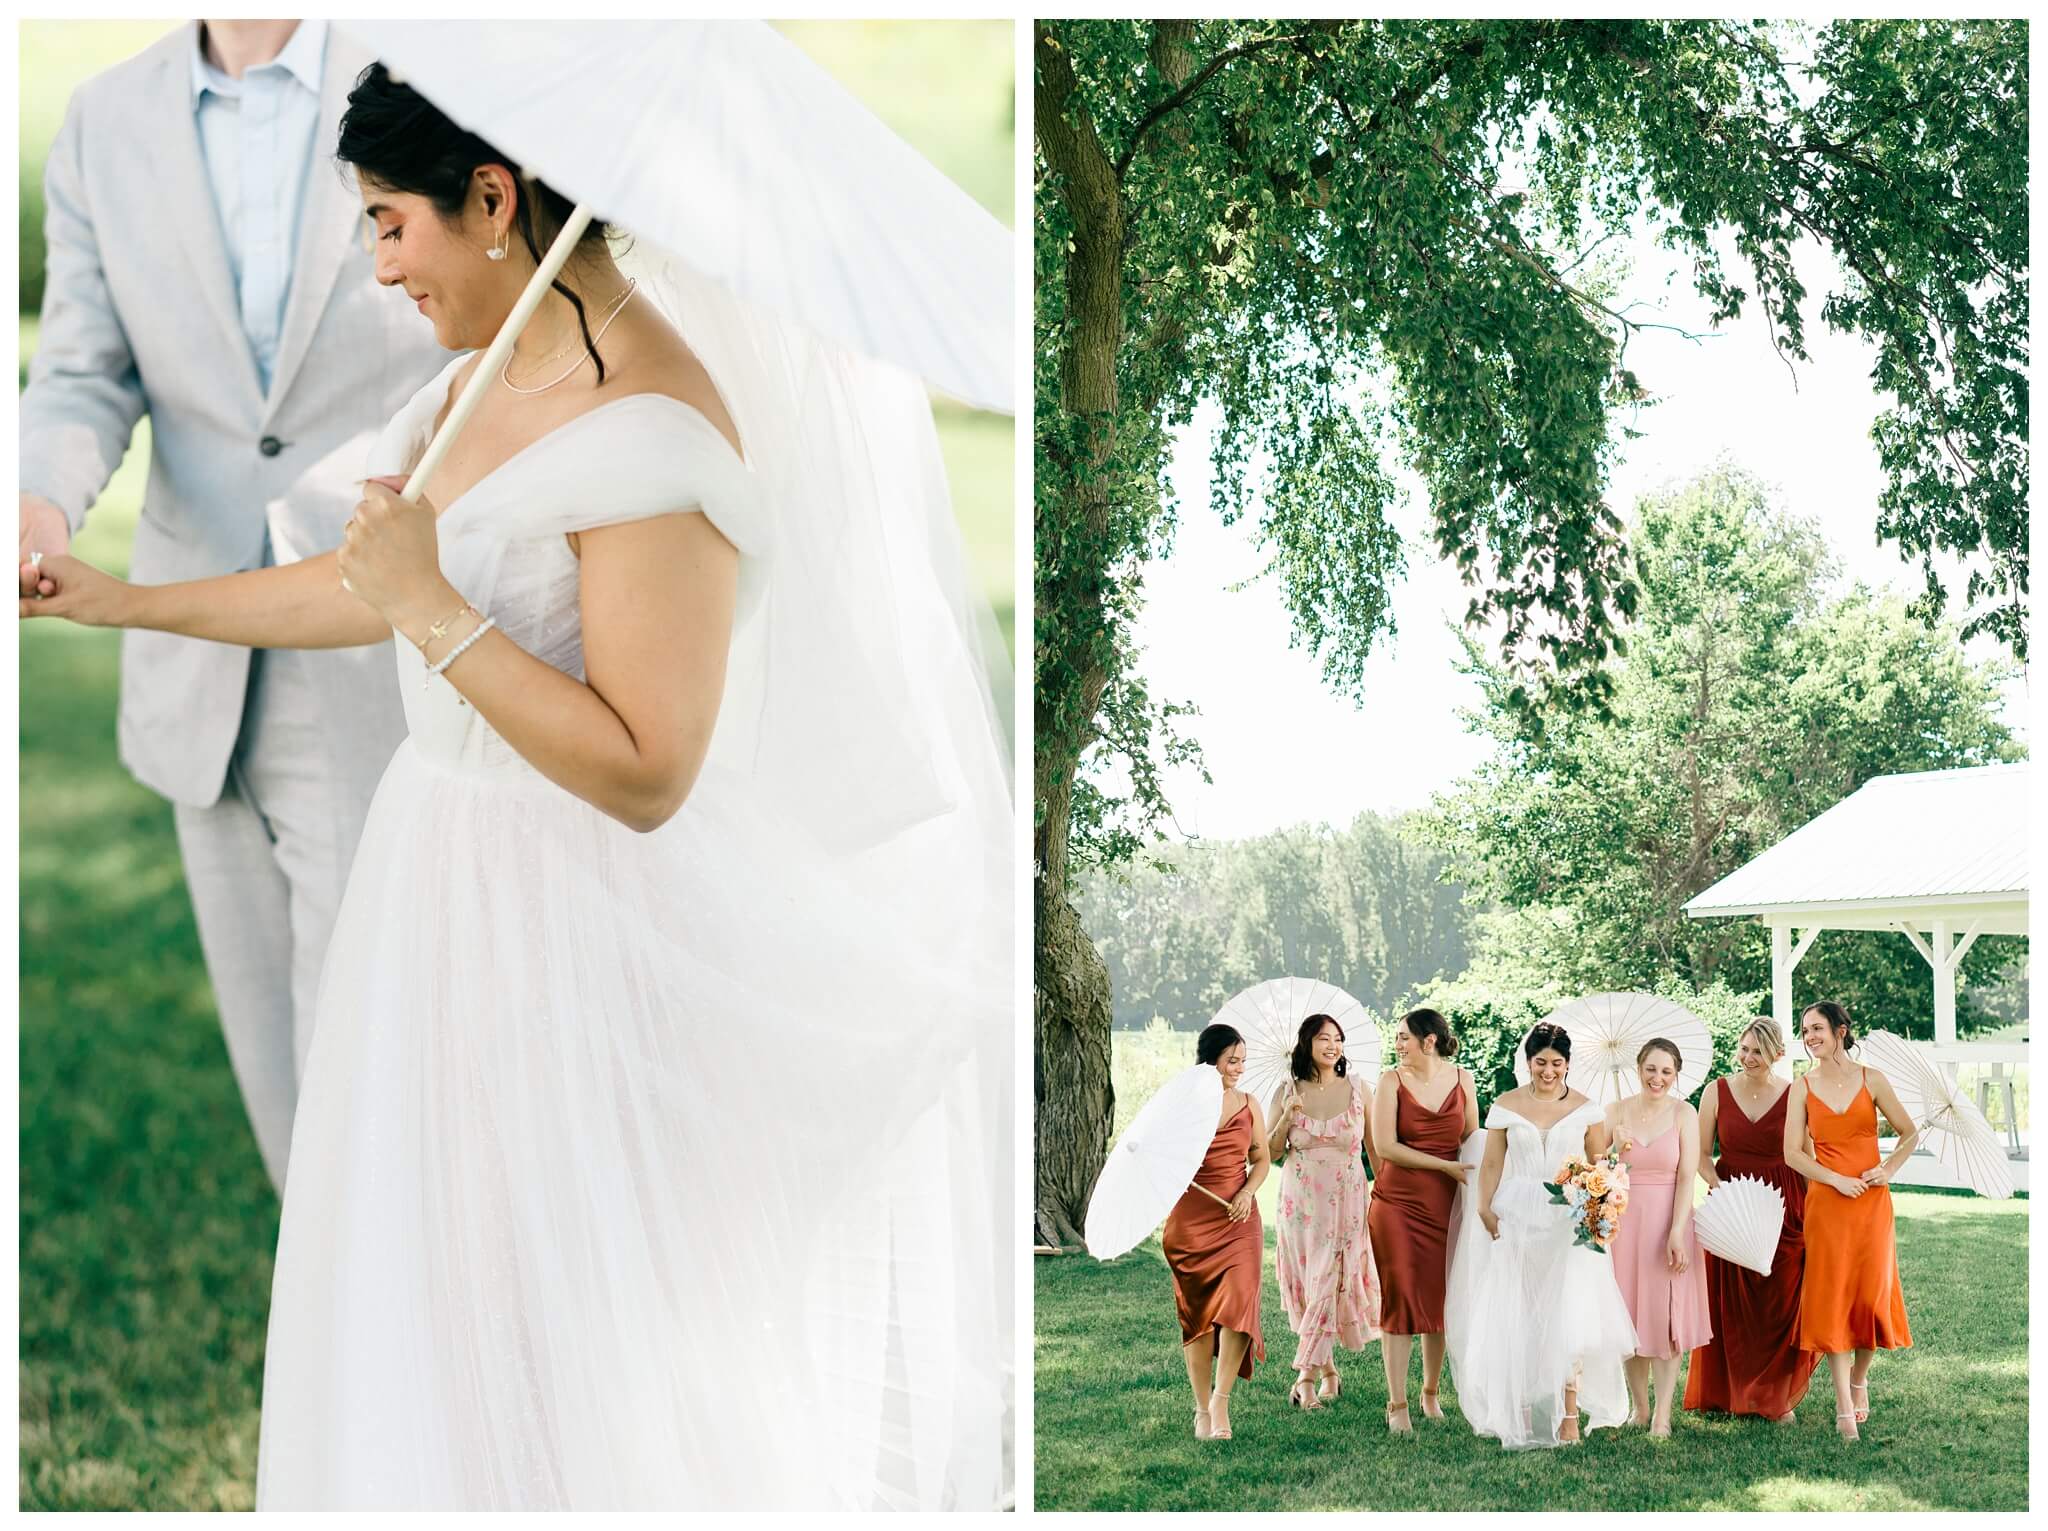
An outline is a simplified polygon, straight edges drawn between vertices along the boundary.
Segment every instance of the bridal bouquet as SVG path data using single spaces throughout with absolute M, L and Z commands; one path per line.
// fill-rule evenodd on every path
M 1576 1155 L 1567 1158 L 1558 1170 L 1555 1182 L 1544 1182 L 1553 1204 L 1563 1205 L 1571 1209 L 1575 1244 L 1605 1254 L 1612 1242 L 1628 1202 L 1629 1174 L 1616 1149 L 1591 1162 Z

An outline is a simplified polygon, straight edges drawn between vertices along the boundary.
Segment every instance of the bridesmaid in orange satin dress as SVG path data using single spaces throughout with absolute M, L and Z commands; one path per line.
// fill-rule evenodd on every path
M 1768 1276 L 1703 1252 L 1713 1338 L 1692 1353 L 1684 1402 L 1685 1409 L 1762 1417 L 1789 1425 L 1820 1358 L 1798 1344 L 1803 1264 L 1805 1180 L 1784 1162 L 1784 1123 L 1790 1084 L 1772 1071 L 1785 1046 L 1776 1022 L 1758 1017 L 1737 1039 L 1737 1073 L 1714 1082 L 1703 1093 L 1700 1107 L 1701 1175 L 1711 1189 L 1738 1175 L 1773 1186 L 1784 1199 L 1785 1216 Z
M 1197 1062 L 1215 1065 L 1224 1082 L 1224 1096 L 1218 1129 L 1192 1184 L 1169 1215 L 1162 1233 L 1162 1248 L 1173 1278 L 1185 1362 L 1195 1401 L 1194 1433 L 1198 1439 L 1231 1439 L 1228 1401 L 1235 1380 L 1252 1376 L 1253 1362 L 1265 1358 L 1260 1319 L 1264 1241 L 1255 1194 L 1270 1168 L 1265 1125 L 1258 1104 L 1237 1087 L 1245 1066 L 1245 1046 L 1236 1029 L 1220 1023 L 1206 1027 L 1197 1040 Z
M 1469 1170 L 1457 1157 L 1463 1139 L 1478 1130 L 1476 1091 L 1471 1074 L 1451 1061 L 1457 1044 L 1442 1014 L 1424 1008 L 1407 1014 L 1395 1026 L 1396 1071 L 1376 1089 L 1371 1136 L 1381 1162 L 1368 1209 L 1368 1229 L 1381 1289 L 1381 1346 L 1388 1387 L 1387 1421 L 1390 1432 L 1403 1435 L 1412 1429 L 1405 1397 L 1413 1336 L 1423 1339 L 1423 1412 L 1431 1419 L 1443 1418 L 1437 1399 L 1445 1349 L 1444 1312 L 1450 1222 L 1455 1197 Z
M 1876 1350 L 1910 1347 L 1911 1339 L 1898 1273 L 1889 1180 L 1912 1152 L 1919 1134 L 1886 1077 L 1849 1059 L 1855 1033 L 1845 1009 L 1826 1001 L 1805 1010 L 1800 1034 L 1814 1065 L 1788 1091 L 1784 1145 L 1785 1161 L 1810 1181 L 1804 1215 L 1805 1267 L 1801 1298 L 1800 1345 L 1826 1355 L 1835 1390 L 1837 1432 L 1846 1440 L 1858 1439 L 1858 1425 L 1868 1417 L 1868 1374 Z M 1878 1121 L 1880 1110 L 1900 1138 L 1892 1156 L 1880 1163 Z

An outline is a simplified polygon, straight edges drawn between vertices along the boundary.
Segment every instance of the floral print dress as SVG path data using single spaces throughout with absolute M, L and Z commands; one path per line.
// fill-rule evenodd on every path
M 1380 1293 L 1365 1222 L 1370 1188 L 1361 1154 L 1367 1126 L 1366 1090 L 1361 1080 L 1352 1078 L 1349 1108 L 1336 1118 L 1311 1119 L 1297 1103 L 1291 1111 L 1278 1200 L 1276 1272 L 1287 1319 L 1298 1340 L 1293 1369 L 1313 1374 L 1331 1364 L 1336 1344 L 1357 1352 L 1379 1337 Z

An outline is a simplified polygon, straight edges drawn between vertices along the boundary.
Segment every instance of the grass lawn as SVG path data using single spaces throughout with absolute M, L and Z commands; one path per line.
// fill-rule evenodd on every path
M 1600 1432 L 1575 1451 L 1509 1453 L 1473 1435 L 1456 1413 L 1455 1376 L 1446 1374 L 1442 1424 L 1418 1419 L 1414 1439 L 1390 1439 L 1382 1424 L 1386 1391 L 1377 1344 L 1357 1356 L 1339 1352 L 1347 1390 L 1336 1404 L 1306 1415 L 1285 1406 L 1293 1343 L 1271 1274 L 1273 1175 L 1261 1193 L 1269 1251 L 1263 1323 L 1269 1358 L 1233 1394 L 1231 1442 L 1196 1442 L 1168 1272 L 1156 1238 L 1106 1266 L 1080 1254 L 1035 1261 L 1035 1506 L 1041 1510 L 1506 1510 L 2023 1510 L 2027 1508 L 2028 1203 L 1899 1190 L 1895 1197 L 1900 1263 L 1916 1347 L 1879 1358 L 1872 1373 L 1873 1415 L 1857 1448 L 1838 1445 L 1824 1369 L 1791 1427 L 1678 1413 L 1668 1444 L 1631 1432 Z M 1146 1070 L 1171 1072 L 1189 1061 L 1136 1034 L 1116 1035 L 1120 1117 L 1157 1086 Z M 1419 1393 L 1419 1346 L 1409 1397 Z

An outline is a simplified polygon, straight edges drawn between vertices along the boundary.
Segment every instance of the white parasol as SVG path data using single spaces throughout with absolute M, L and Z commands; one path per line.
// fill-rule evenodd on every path
M 1223 1097 L 1222 1077 L 1212 1064 L 1195 1064 L 1170 1079 L 1139 1111 L 1112 1148 L 1091 1194 L 1084 1229 L 1087 1248 L 1097 1259 L 1110 1260 L 1128 1252 L 1156 1229 L 1189 1188 L 1217 1132 Z
M 1892 1086 L 1904 1110 L 1924 1135 L 1923 1145 L 1964 1184 L 1989 1199 L 2011 1198 L 2015 1189 L 2003 1142 L 1978 1108 L 1935 1062 L 1908 1040 L 1880 1029 L 1860 1036 L 1856 1051 L 1860 1060 L 1880 1070 Z
M 1602 993 L 1571 1000 L 1544 1018 L 1544 1022 L 1562 1026 L 1573 1041 L 1568 1083 L 1604 1106 L 1638 1093 L 1637 1055 L 1644 1043 L 1659 1037 L 1670 1041 L 1680 1049 L 1681 1061 L 1674 1097 L 1689 1098 L 1707 1078 L 1713 1059 L 1712 1037 L 1702 1021 L 1677 1003 L 1659 996 L 1634 993 Z M 1518 1080 L 1526 1085 L 1530 1077 L 1527 1059 L 1518 1045 L 1514 1064 Z
M 1246 1067 L 1241 1086 L 1262 1104 L 1290 1075 L 1290 1063 L 1301 1023 L 1309 1016 L 1320 1013 L 1332 1016 L 1346 1036 L 1344 1055 L 1349 1073 L 1371 1085 L 1379 1073 L 1384 1043 L 1376 1022 L 1362 1004 L 1340 988 L 1320 980 L 1290 977 L 1261 982 L 1237 994 L 1216 1013 L 1212 1022 L 1232 1025 L 1245 1039 Z

